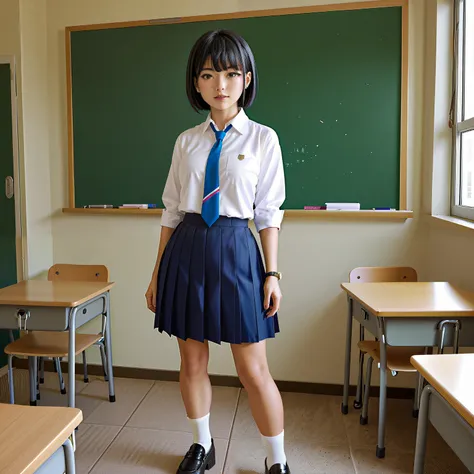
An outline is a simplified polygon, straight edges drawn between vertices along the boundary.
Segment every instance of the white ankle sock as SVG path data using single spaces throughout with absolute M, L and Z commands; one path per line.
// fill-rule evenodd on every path
M 197 419 L 193 419 L 187 418 L 192 428 L 194 438 L 193 442 L 202 445 L 205 449 L 206 453 L 209 452 L 212 444 L 212 440 L 210 430 L 209 422 L 210 414 L 208 414 L 201 418 Z
M 284 430 L 279 435 L 272 437 L 266 437 L 262 435 L 262 439 L 267 455 L 267 465 L 269 470 L 274 464 L 280 464 L 285 467 L 287 461 L 284 449 Z

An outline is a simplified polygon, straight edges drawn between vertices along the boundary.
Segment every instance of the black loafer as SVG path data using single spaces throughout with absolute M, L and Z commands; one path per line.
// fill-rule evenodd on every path
M 206 470 L 210 470 L 215 464 L 215 449 L 213 439 L 212 442 L 211 447 L 207 455 L 203 446 L 199 444 L 193 444 L 187 452 L 178 469 L 176 474 L 203 474 Z
M 269 471 L 267 464 L 267 460 L 265 458 L 265 474 L 292 474 L 287 463 L 284 467 L 280 464 L 276 464 L 272 466 Z

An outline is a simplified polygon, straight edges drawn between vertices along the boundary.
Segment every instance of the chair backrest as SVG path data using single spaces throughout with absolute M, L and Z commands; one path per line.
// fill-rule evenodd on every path
M 90 282 L 94 281 L 101 282 L 107 282 L 109 277 L 108 267 L 101 265 L 87 265 L 65 264 L 56 264 L 51 267 L 48 272 L 48 280 L 55 281 L 53 280 L 70 281 L 85 281 Z
M 349 279 L 350 283 L 357 282 L 417 282 L 417 274 L 416 270 L 410 267 L 359 267 L 354 269 L 350 272 Z

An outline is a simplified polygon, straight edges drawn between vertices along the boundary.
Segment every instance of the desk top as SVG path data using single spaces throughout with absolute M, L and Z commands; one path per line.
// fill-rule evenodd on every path
M 28 280 L 0 289 L 0 305 L 35 306 L 75 307 L 109 290 L 114 286 L 114 282 L 83 282 L 61 281 Z
M 350 295 L 376 316 L 385 317 L 474 317 L 474 292 L 463 290 L 447 282 L 396 282 L 394 283 L 344 283 L 340 286 Z
M 62 407 L 35 407 L 16 405 L 0 404 L 0 474 L 26 474 L 33 473 L 65 442 L 82 420 L 82 413 L 79 409 Z
M 413 365 L 422 375 L 427 381 L 431 385 L 442 395 L 455 410 L 474 428 L 474 354 L 444 354 L 440 355 L 419 355 L 410 357 Z

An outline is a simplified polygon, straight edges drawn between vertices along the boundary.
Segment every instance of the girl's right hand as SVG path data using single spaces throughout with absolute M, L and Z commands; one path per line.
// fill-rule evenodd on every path
M 156 311 L 156 304 L 157 282 L 157 278 L 153 277 L 145 294 L 148 309 L 153 312 L 155 313 Z

